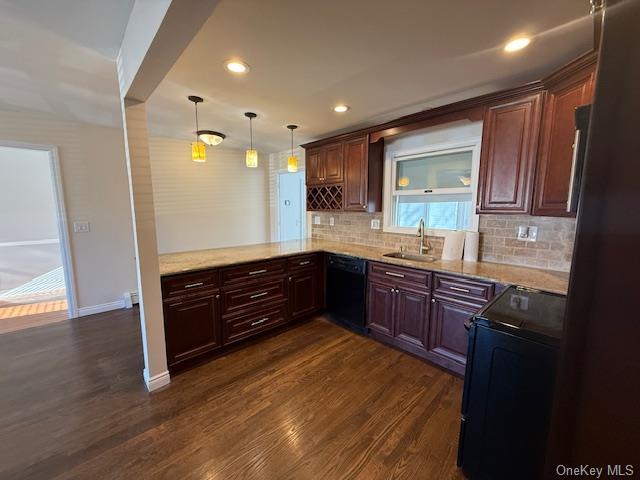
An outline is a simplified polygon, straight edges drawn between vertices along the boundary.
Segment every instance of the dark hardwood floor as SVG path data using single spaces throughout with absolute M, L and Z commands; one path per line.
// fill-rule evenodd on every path
M 434 479 L 463 478 L 455 465 L 462 380 L 410 356 L 335 326 L 321 317 L 173 377 L 169 388 L 148 395 L 142 380 L 142 363 L 138 315 L 136 309 L 116 311 L 0 336 L 0 478 L 5 479 L 314 479 Z

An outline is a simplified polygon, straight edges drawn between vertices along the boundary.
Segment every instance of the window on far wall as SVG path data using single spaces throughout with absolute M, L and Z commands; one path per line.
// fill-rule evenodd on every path
M 430 234 L 442 234 L 447 230 L 478 230 L 478 218 L 475 211 L 479 155 L 479 139 L 475 139 L 451 144 L 431 145 L 419 150 L 393 152 L 385 165 L 385 200 L 384 231 L 400 233 L 415 233 L 420 219 L 423 218 Z

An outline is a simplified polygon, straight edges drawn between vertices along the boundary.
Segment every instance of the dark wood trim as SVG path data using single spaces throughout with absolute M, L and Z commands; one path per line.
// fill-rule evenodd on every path
M 384 138 L 402 134 L 412 131 L 436 125 L 464 120 L 473 121 L 478 121 L 482 120 L 484 114 L 485 108 L 481 106 L 468 109 L 442 114 L 421 120 L 378 131 L 370 134 L 370 142 L 375 143 Z
M 518 87 L 499 91 L 418 112 L 413 114 L 407 115 L 385 123 L 326 138 L 301 145 L 305 150 L 337 141 L 345 141 L 362 135 L 371 134 L 370 141 L 373 142 L 373 138 L 384 138 L 371 135 L 384 130 L 389 130 L 400 127 L 460 112 L 471 111 L 472 118 L 475 118 L 477 113 L 472 111 L 479 107 L 483 108 L 490 104 L 496 103 L 511 98 L 540 92 L 545 88 L 541 81 L 535 81 Z M 433 125 L 443 123 L 441 119 L 431 124 Z
M 552 87 L 566 80 L 574 77 L 584 71 L 594 67 L 597 63 L 598 59 L 598 53 L 592 50 L 584 54 L 563 66 L 559 69 L 541 80 L 545 88 Z

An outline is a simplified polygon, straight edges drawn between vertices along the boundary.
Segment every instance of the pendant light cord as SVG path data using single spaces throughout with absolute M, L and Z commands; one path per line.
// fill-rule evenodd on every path
M 253 150 L 252 139 L 252 119 L 253 118 L 249 117 L 250 123 L 250 149 Z
M 195 111 L 196 129 L 196 143 L 200 142 L 199 141 L 198 133 L 199 129 L 198 120 L 198 115 L 197 106 L 198 102 L 194 102 L 195 107 Z
M 293 129 L 291 129 L 291 156 L 295 155 L 294 154 L 293 149 L 294 151 L 293 142 Z

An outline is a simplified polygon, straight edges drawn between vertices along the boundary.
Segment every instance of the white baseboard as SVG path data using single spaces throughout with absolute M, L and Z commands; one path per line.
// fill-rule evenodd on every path
M 83 316 L 95 314 L 109 311 L 117 309 L 125 308 L 125 304 L 124 300 L 119 300 L 117 301 L 85 307 L 78 308 L 78 316 Z
M 168 371 L 163 372 L 154 376 L 150 378 L 148 374 L 146 367 L 143 371 L 143 377 L 146 385 L 149 392 L 152 392 L 161 388 L 169 384 L 170 382 L 170 375 Z
M 126 292 L 123 296 L 124 307 L 127 308 L 132 308 L 133 306 L 134 305 L 139 303 L 138 292 L 136 291 L 132 291 L 134 292 Z

